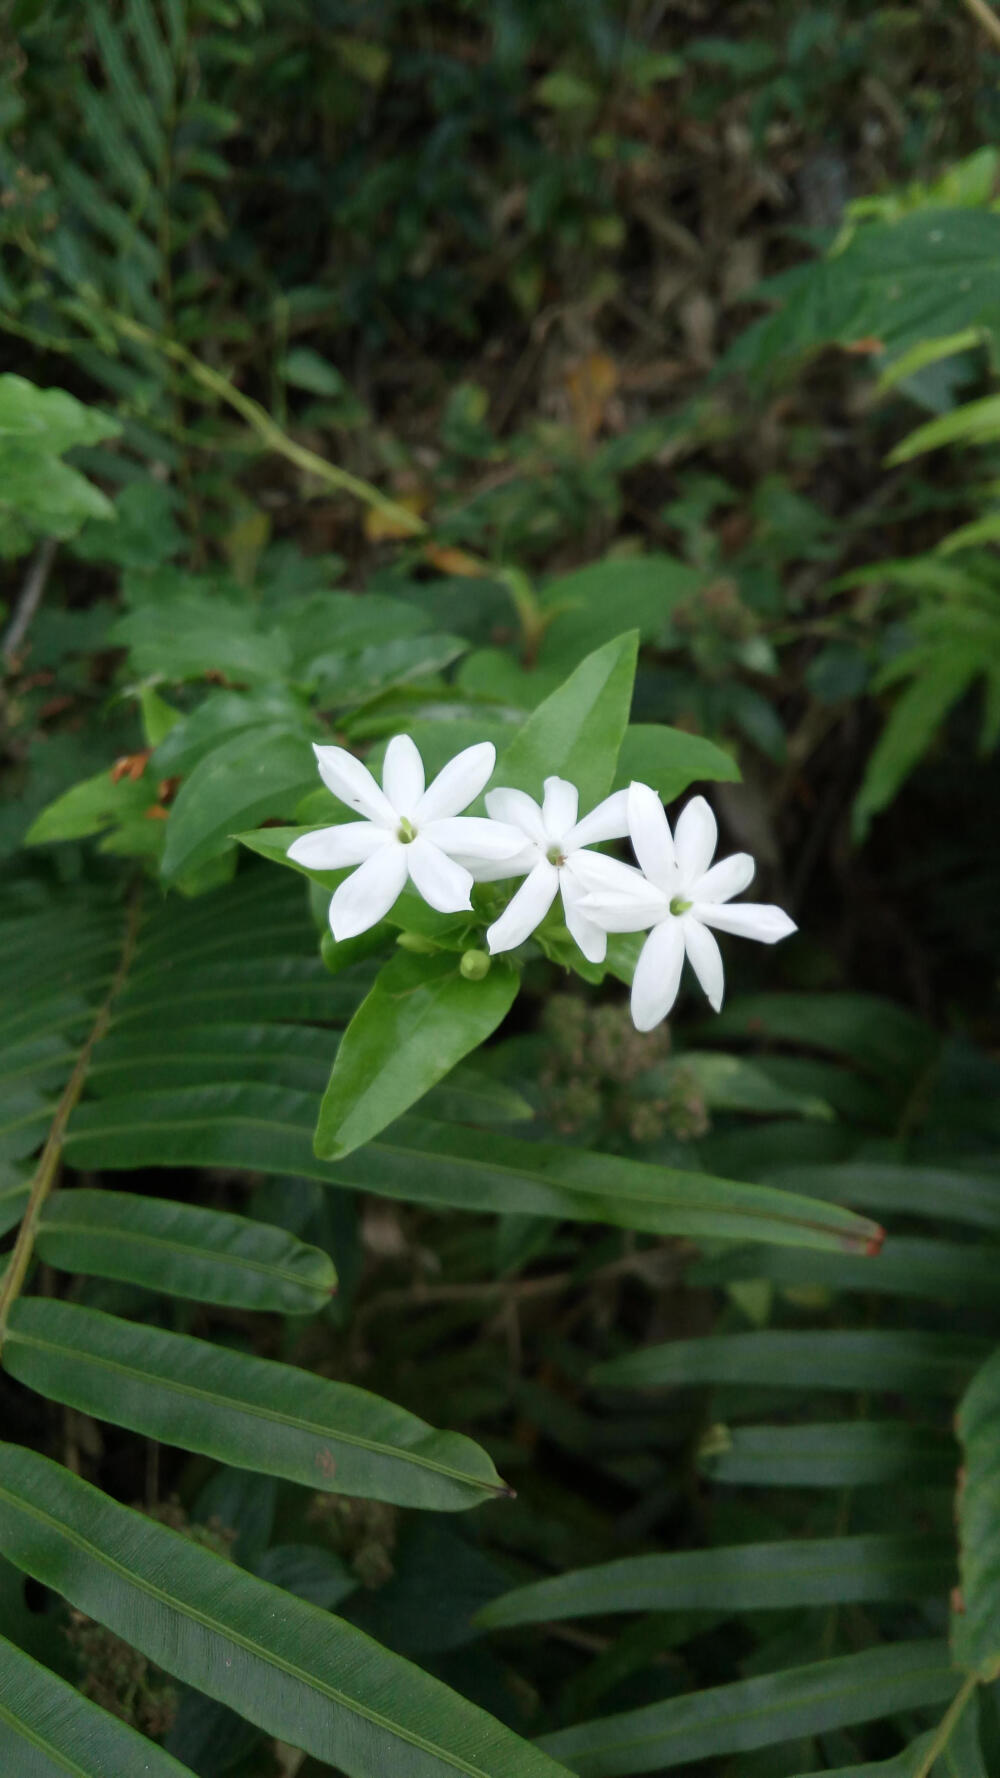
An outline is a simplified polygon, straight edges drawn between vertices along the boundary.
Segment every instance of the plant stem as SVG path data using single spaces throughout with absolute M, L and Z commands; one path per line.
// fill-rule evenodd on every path
M 980 1680 L 978 1673 L 972 1673 L 967 1676 L 934 1734 L 929 1746 L 913 1773 L 913 1778 L 929 1778 L 935 1763 L 946 1747 Z
M 226 376 L 205 364 L 175 340 L 166 338 L 118 311 L 107 311 L 107 317 L 120 333 L 135 341 L 152 347 L 185 368 L 195 381 L 226 403 L 243 417 L 264 443 L 328 486 L 348 493 L 379 512 L 408 535 L 425 535 L 429 527 L 418 515 L 383 494 L 372 484 L 331 463 L 295 441 L 278 425 L 261 405 L 238 389 Z
M 82 1093 L 93 1052 L 107 1030 L 113 1003 L 125 980 L 133 958 L 140 917 L 140 897 L 136 893 L 130 904 L 120 959 L 106 997 L 99 1009 L 57 1105 L 31 1185 L 28 1203 L 7 1268 L 0 1283 L 0 1355 L 2 1350 L 11 1311 L 22 1289 L 34 1251 L 42 1210 L 58 1176 L 68 1121 Z
M 994 44 L 1000 46 L 1000 20 L 986 0 L 963 0 L 967 10 L 993 40 Z

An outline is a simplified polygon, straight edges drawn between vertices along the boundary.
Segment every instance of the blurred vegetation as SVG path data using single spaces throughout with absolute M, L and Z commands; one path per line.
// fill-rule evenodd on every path
M 642 641 L 633 715 L 644 771 L 668 800 L 696 781 L 802 931 L 786 954 L 737 955 L 721 1018 L 683 999 L 668 1031 L 637 1041 L 612 981 L 587 1003 L 568 985 L 557 942 L 531 958 L 528 994 L 460 1092 L 500 1093 L 523 1138 L 846 1202 L 889 1226 L 881 1257 L 657 1236 L 649 1228 L 440 1207 L 430 1190 L 367 1196 L 223 1152 L 167 1150 L 170 1190 L 189 1201 L 253 1216 L 335 1254 L 340 1296 L 306 1323 L 174 1303 L 120 1281 L 75 1277 L 73 1302 L 279 1358 L 374 1391 L 485 1446 L 518 1497 L 443 1516 L 318 1495 L 144 1440 L 0 1379 L 5 1427 L 122 1499 L 212 1530 L 241 1565 L 292 1589 L 290 1548 L 321 1551 L 300 1587 L 584 1774 L 672 1770 L 761 1778 L 818 1772 L 971 1778 L 1000 1769 L 995 1588 L 963 1530 L 962 1584 L 991 1627 L 961 1658 L 990 1678 L 956 1726 L 950 1763 L 929 1738 L 956 1688 L 945 1645 L 955 1570 L 956 1399 L 998 1340 L 1000 767 L 1000 39 L 960 5 L 596 0 L 0 0 L 0 594 L 4 607 L 0 921 L 101 916 L 136 870 L 168 889 L 156 942 L 168 950 L 207 894 L 234 941 L 217 965 L 238 972 L 272 930 L 243 898 L 258 866 L 230 836 L 265 823 L 322 820 L 308 743 L 325 735 L 365 752 L 405 729 L 435 766 L 475 738 L 506 739 L 591 651 L 633 627 Z M 221 1755 L 228 1717 L 85 1616 L 35 1600 L 0 1562 L 0 1631 L 208 1778 L 315 1774 L 244 1722 Z M 273 986 L 302 977 L 302 1010 L 259 1010 L 259 1021 L 324 1018 L 310 911 L 274 892 Z M 1 1131 L 0 1196 L 20 1217 L 27 1169 L 61 1080 L 14 1086 Z M 614 1575 L 580 1583 L 589 1565 L 700 1551 L 704 1569 L 666 1573 L 634 1606 Z M 830 1539 L 816 1577 L 781 1585 L 751 1548 Z M 1000 1413 L 985 1370 L 960 1429 L 973 1478 Z M 159 1189 L 150 1140 L 127 1158 L 130 1192 Z M 204 1064 L 212 1091 L 252 1077 L 219 1055 Z M 325 1073 L 303 1049 L 294 1087 L 315 1099 Z M 798 1703 L 796 1669 L 816 1664 L 814 1713 Z M 342 993 L 368 988 L 363 958 Z

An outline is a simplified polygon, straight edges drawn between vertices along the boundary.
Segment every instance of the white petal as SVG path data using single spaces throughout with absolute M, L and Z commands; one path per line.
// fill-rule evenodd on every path
M 539 851 L 537 847 L 529 845 L 513 857 L 499 860 L 487 860 L 477 856 L 457 853 L 451 855 L 471 873 L 477 882 L 488 882 L 520 878 L 527 875 L 539 860 Z
M 627 865 L 602 853 L 581 849 L 568 853 L 566 868 L 570 869 L 588 892 L 608 897 L 621 897 L 628 900 L 659 901 L 661 894 L 635 866 Z
M 382 826 L 394 829 L 397 824 L 395 810 L 366 767 L 350 753 L 339 747 L 313 744 L 320 774 L 327 787 L 345 804 Z
M 629 834 L 642 871 L 657 886 L 672 893 L 676 875 L 675 851 L 668 821 L 657 793 L 644 783 L 632 782 L 628 791 Z
M 727 901 L 747 888 L 753 879 L 755 872 L 755 862 L 749 853 L 738 853 L 719 861 L 692 885 L 687 900 L 719 903 Z
M 520 944 L 535 930 L 550 908 L 559 886 L 559 871 L 545 859 L 534 867 L 499 918 L 487 931 L 486 937 L 489 950 L 494 954 L 512 949 Z
M 620 790 L 605 799 L 571 829 L 563 838 L 563 847 L 566 852 L 581 847 L 594 845 L 607 840 L 625 837 L 628 833 L 628 790 Z
M 491 775 L 495 765 L 496 751 L 493 743 L 483 742 L 463 750 L 442 768 L 419 801 L 414 812 L 414 820 L 418 827 L 430 821 L 459 814 L 480 794 Z
M 651 1030 L 663 1020 L 673 1007 L 678 991 L 685 950 L 680 919 L 669 918 L 653 928 L 643 947 L 636 967 L 631 994 L 631 1015 L 636 1029 L 643 1032 Z
M 675 844 L 678 867 L 683 887 L 690 886 L 706 873 L 713 858 L 717 842 L 717 825 L 712 809 L 704 797 L 699 796 L 692 799 L 685 807 L 677 821 L 675 831 Z
M 699 982 L 713 1009 L 717 1012 L 721 1009 L 724 990 L 724 972 L 722 955 L 713 934 L 689 913 L 681 919 L 686 953 Z
M 361 863 L 381 848 L 392 843 L 392 836 L 385 828 L 366 821 L 323 828 L 303 835 L 289 847 L 287 856 L 296 863 L 315 870 L 336 870 Z
M 577 821 L 579 796 L 576 787 L 570 782 L 557 776 L 545 778 L 542 811 L 543 822 L 550 843 L 560 844 Z
M 383 790 L 398 815 L 412 819 L 416 807 L 424 793 L 425 783 L 424 768 L 420 753 L 410 736 L 400 735 L 390 740 L 385 756 L 382 777 Z
M 544 852 L 548 845 L 548 840 L 540 806 L 524 792 L 513 788 L 499 787 L 488 792 L 485 800 L 489 816 L 499 821 L 518 826 L 527 837 Z
M 406 881 L 405 847 L 393 842 L 384 846 L 363 863 L 336 890 L 331 900 L 329 911 L 330 925 L 336 940 L 341 941 L 354 937 L 378 923 L 393 906 Z
M 604 962 L 607 948 L 607 934 L 585 912 L 580 905 L 584 897 L 583 887 L 567 867 L 559 872 L 561 896 L 565 920 L 568 930 L 585 957 L 592 963 Z
M 693 916 L 707 925 L 724 932 L 753 939 L 766 944 L 773 944 L 798 930 L 796 925 L 783 910 L 775 905 L 746 903 L 724 904 L 695 902 L 690 910 Z
M 418 835 L 417 839 L 402 848 L 405 863 L 411 879 L 419 894 L 436 911 L 447 913 L 471 910 L 470 896 L 473 880 L 471 872 L 450 858 L 423 835 Z
M 580 902 L 582 913 L 607 933 L 625 933 L 645 930 L 660 923 L 669 916 L 669 902 L 662 895 L 657 899 L 642 900 L 632 897 L 627 898 L 588 893 Z
M 420 825 L 420 835 L 447 854 L 465 859 L 480 859 L 485 862 L 510 860 L 525 850 L 525 836 L 520 828 L 503 822 L 481 817 L 447 817 Z

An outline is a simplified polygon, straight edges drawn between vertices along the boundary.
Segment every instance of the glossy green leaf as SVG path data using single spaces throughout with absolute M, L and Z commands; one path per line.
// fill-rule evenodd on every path
M 20 1567 L 129 1641 L 165 1670 L 232 1708 L 267 1732 L 328 1762 L 352 1778 L 456 1778 L 558 1778 L 561 1768 L 486 1713 L 343 1621 L 267 1584 L 194 1542 L 106 1498 L 96 1489 L 34 1452 L 6 1444 L 0 1450 L 0 1548 Z
M 753 1543 L 663 1555 L 653 1553 L 611 1562 L 522 1586 L 485 1605 L 476 1618 L 480 1627 L 490 1629 L 594 1615 L 641 1611 L 716 1610 L 739 1612 L 852 1602 L 945 1595 L 954 1581 L 955 1561 L 951 1540 L 874 1534 L 781 1542 Z
M 953 1486 L 959 1463 L 958 1446 L 950 1433 L 936 1428 L 913 1426 L 901 1420 L 853 1420 L 849 1421 L 782 1425 L 712 1426 L 705 1435 L 698 1466 L 715 1481 L 743 1486 L 828 1488 L 878 1485 L 904 1481 L 912 1485 Z
M 359 1388 L 197 1339 L 130 1322 L 69 1303 L 24 1297 L 13 1307 L 4 1348 L 4 1363 L 8 1373 L 45 1396 L 156 1439 L 214 1457 L 225 1464 L 292 1480 L 313 1488 L 436 1510 L 462 1510 L 506 1491 L 487 1454 L 463 1435 L 437 1431 L 415 1416 Z
M 314 1313 L 325 1306 L 336 1286 L 336 1274 L 330 1257 L 280 1229 L 233 1214 L 121 1192 L 78 1189 L 54 1194 L 45 1207 L 36 1243 L 40 1259 L 60 1270 L 120 1280 L 150 1289 L 222 1306 L 298 1314 Z
M 412 1116 L 337 1162 L 317 1159 L 311 1141 L 314 1104 L 311 1095 L 270 1087 L 221 1084 L 166 1093 L 136 1093 L 79 1106 L 71 1119 L 65 1150 L 68 1161 L 80 1168 L 133 1168 L 138 1166 L 211 1165 L 299 1175 L 391 1198 L 492 1213 L 519 1212 L 537 1216 L 605 1223 L 652 1233 L 753 1240 L 868 1252 L 878 1247 L 879 1227 L 854 1213 L 792 1194 L 551 1143 L 526 1141 L 494 1131 L 487 1142 L 476 1132 Z
M 567 679 L 531 715 L 498 761 L 493 783 L 523 789 L 540 801 L 545 777 L 555 774 L 566 778 L 578 787 L 582 814 L 610 792 L 631 706 L 639 636 L 630 630 L 585 657 Z
M 958 1687 L 959 1676 L 951 1666 L 946 1643 L 919 1640 L 880 1647 L 724 1685 L 578 1725 L 545 1738 L 543 1746 L 585 1778 L 615 1778 L 621 1774 L 669 1768 L 698 1760 L 757 1748 L 948 1701 Z
M 0 1636 L 0 1769 L 11 1778 L 120 1778 L 133 1774 L 147 1778 L 192 1778 L 191 1771 L 126 1724 L 83 1697 L 80 1692 Z
M 109 768 L 73 786 L 47 805 L 32 823 L 25 836 L 25 845 L 39 845 L 87 837 L 133 818 L 142 816 L 156 800 L 156 786 L 146 774 L 134 781 L 128 774 L 114 782 Z
M 811 1332 L 768 1331 L 713 1336 L 645 1348 L 597 1367 L 592 1376 L 594 1383 L 618 1387 L 653 1387 L 708 1383 L 747 1383 L 799 1388 L 956 1395 L 991 1351 L 990 1341 L 964 1335 L 888 1330 Z
M 225 848 L 234 832 L 268 818 L 290 816 L 300 796 L 313 787 L 315 780 L 314 760 L 306 738 L 283 727 L 263 727 L 237 732 L 201 759 L 181 786 L 170 812 L 161 870 L 167 883 L 198 867 Z
M 614 783 L 616 787 L 626 787 L 633 779 L 650 784 L 666 803 L 673 800 L 694 784 L 707 781 L 738 782 L 741 776 L 738 765 L 731 755 L 704 737 L 658 724 L 629 724 L 623 736 Z
M 462 976 L 455 953 L 422 956 L 400 952 L 386 964 L 343 1035 L 320 1111 L 315 1137 L 316 1154 L 325 1159 L 339 1159 L 373 1138 L 447 1075 L 455 1065 L 487 1039 L 500 1024 L 516 998 L 520 979 L 517 970 L 495 958 L 485 979 L 471 982 Z

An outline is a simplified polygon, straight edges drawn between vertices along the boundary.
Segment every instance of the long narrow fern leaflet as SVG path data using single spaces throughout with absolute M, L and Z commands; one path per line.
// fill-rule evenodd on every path
M 0 1549 L 18 1566 L 127 1639 L 165 1670 L 233 1708 L 271 1734 L 359 1778 L 383 1771 L 406 1778 L 557 1778 L 563 1768 L 475 1706 L 342 1620 L 245 1573 L 214 1553 L 120 1505 L 49 1460 L 15 1446 L 0 1446 Z

